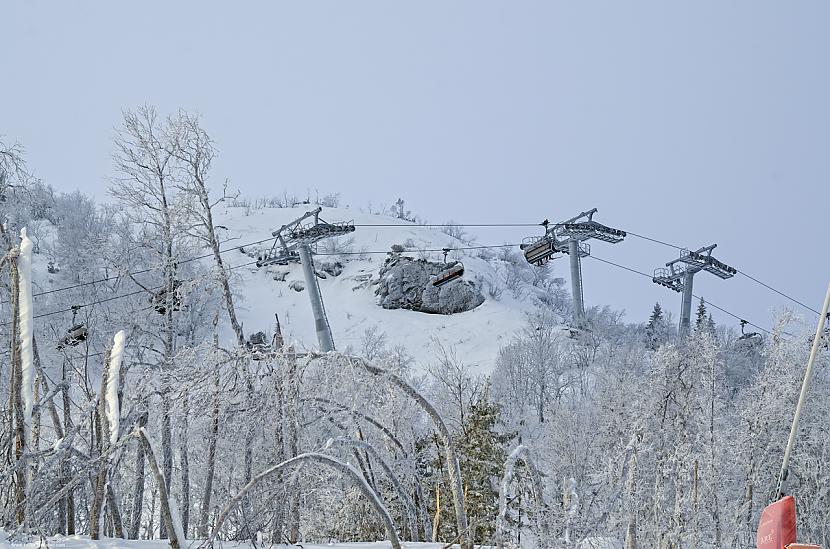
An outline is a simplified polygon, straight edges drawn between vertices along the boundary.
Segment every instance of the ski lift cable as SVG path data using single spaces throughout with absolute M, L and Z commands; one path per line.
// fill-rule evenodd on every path
M 664 241 L 651 237 L 626 230 L 624 231 L 630 236 L 632 236 L 649 241 L 680 250 L 684 249 L 684 247 Z
M 148 268 L 107 277 L 44 291 L 32 293 L 32 297 L 37 297 L 118 279 L 127 275 L 143 274 L 157 270 L 153 268 Z M 462 227 L 529 227 L 544 226 L 544 222 L 540 223 L 456 223 L 435 223 L 413 226 L 426 227 L 445 227 L 449 225 L 456 225 Z M 738 270 L 738 273 L 769 290 L 794 303 L 814 313 L 819 314 L 817 310 L 803 302 L 742 270 Z M 634 237 L 679 250 L 685 249 L 685 247 L 639 233 L 626 230 L 626 233 Z M 365 223 L 355 225 L 355 227 L 403 227 L 408 225 L 399 223 Z M 369 251 L 364 252 L 317 253 L 314 255 L 347 255 L 384 254 L 389 253 L 384 251 Z M 219 251 L 220 254 L 269 241 L 270 237 L 229 248 Z M 512 243 L 498 246 L 472 246 L 455 248 L 451 250 L 468 250 L 492 248 L 513 247 Z M 213 253 L 209 253 L 179 261 L 179 263 L 188 263 L 211 257 Z M 426 249 L 422 250 L 404 250 L 405 253 L 424 252 L 440 252 L 444 249 Z
M 495 248 L 515 247 L 519 244 L 502 244 L 498 245 L 487 245 L 432 249 L 424 249 L 404 250 L 403 252 L 413 253 L 416 252 L 442 252 L 446 249 L 453 251 Z M 144 293 L 144 289 L 110 297 L 75 306 L 74 307 L 84 308 L 111 301 L 133 296 Z M 314 254 L 317 255 L 352 255 L 375 254 L 388 254 L 388 251 L 368 251 L 364 252 L 321 253 Z M 73 307 L 52 311 L 32 316 L 35 319 L 73 311 Z M 230 269 L 235 269 L 256 264 L 256 261 L 246 263 L 227 267 Z M 258 242 L 255 242 L 231 248 L 224 251 L 229 251 L 241 247 L 254 244 Z M 11 320 L 0 324 L 0 326 L 5 326 L 11 324 Z M 185 261 L 193 261 L 199 258 L 192 258 Z M 153 288 L 159 291 L 165 287 Z M 272 239 L 268 238 L 259 242 L 263 242 Z M 59 289 L 49 291 L 51 292 L 58 291 Z M 213 254 L 209 254 L 204 257 L 208 257 Z M 84 284 L 91 284 L 91 282 Z
M 375 227 L 379 228 L 422 227 L 433 228 L 456 227 L 476 227 L 480 228 L 485 227 L 528 227 L 541 226 L 541 223 L 475 223 L 471 224 L 463 223 L 458 223 L 454 222 L 450 222 L 437 224 L 420 224 L 416 223 L 406 224 L 407 223 L 391 224 L 384 223 L 376 224 L 355 224 L 354 227 Z
M 738 269 L 738 273 L 764 287 L 776 293 L 814 313 L 820 316 L 821 312 L 800 301 L 775 288 L 771 286 L 743 271 L 739 270 Z
M 156 268 L 141 269 L 112 276 L 72 285 L 33 293 L 33 297 L 50 294 L 118 279 L 126 275 L 144 274 L 156 270 Z M 412 225 L 424 227 L 444 227 L 448 225 L 456 225 L 466 227 L 530 227 L 543 225 L 539 223 L 479 223 L 473 224 L 446 223 L 436 224 Z M 816 314 L 820 313 L 805 303 L 743 271 L 737 270 L 740 274 L 771 291 Z M 684 247 L 642 234 L 626 230 L 626 233 L 632 236 L 679 250 L 685 249 Z M 342 255 L 388 254 L 388 251 L 364 251 L 362 252 L 319 252 L 314 254 L 319 256 Z M 518 244 L 504 244 L 498 245 L 467 246 L 451 248 L 452 251 L 513 247 Z M 220 254 L 269 241 L 273 238 L 269 237 L 221 250 Z M 397 227 L 408 226 L 404 224 L 357 224 L 356 227 Z M 430 252 L 443 252 L 443 248 L 436 249 L 419 249 L 403 250 L 403 253 Z M 181 264 L 211 257 L 212 253 L 202 255 L 179 261 Z M 614 265 L 652 278 L 651 276 L 620 265 Z M 141 292 L 138 291 L 123 295 L 127 297 Z
M 771 291 L 800 306 L 820 316 L 820 312 L 814 308 L 778 289 L 768 284 L 744 271 L 737 269 L 738 273 Z M 630 231 L 626 231 L 628 235 L 632 236 L 656 243 L 679 250 L 687 249 L 684 247 L 644 235 L 636 233 Z
M 128 275 L 144 274 L 156 270 L 156 268 L 141 269 L 112 276 L 49 290 L 33 293 L 33 297 L 45 295 L 109 281 Z M 524 227 L 543 226 L 545 223 L 481 223 L 467 224 L 453 223 L 413 225 L 423 227 L 445 227 L 449 225 L 465 227 Z M 801 301 L 784 292 L 741 270 L 737 270 L 738 273 L 769 290 L 802 307 L 816 314 L 821 314 L 817 310 Z M 680 250 L 687 249 L 682 246 L 642 234 L 626 230 L 627 234 L 638 238 Z M 269 241 L 273 238 L 270 237 L 236 246 L 219 251 L 220 254 Z M 369 251 L 365 252 L 318 253 L 314 255 L 347 255 L 386 254 L 386 251 Z M 450 250 L 466 250 L 509 247 L 514 247 L 513 243 L 502 245 L 457 247 Z M 356 224 L 355 227 L 397 227 L 408 226 L 405 224 L 382 224 Z M 209 253 L 179 261 L 179 264 L 187 263 L 211 257 L 213 253 Z M 425 249 L 421 250 L 404 250 L 405 253 L 426 252 L 442 252 L 444 249 Z
M 444 253 L 444 250 L 455 251 L 501 248 L 512 248 L 520 246 L 516 243 L 492 245 L 466 246 L 445 248 L 427 248 L 419 249 L 417 248 L 401 250 L 401 253 L 438 252 Z M 325 256 L 356 255 L 381 254 L 394 253 L 386 249 L 386 251 L 369 251 L 347 252 L 316 252 L 312 255 Z
M 132 296 L 145 293 L 144 289 L 97 300 L 84 304 L 77 305 L 67 308 L 34 315 L 32 318 L 34 319 L 46 317 L 73 311 L 82 308 L 90 307 L 99 304 L 121 299 Z M 253 265 L 257 262 L 255 261 L 227 267 L 231 270 L 248 266 Z M 10 325 L 11 321 L 0 323 L 0 326 Z M 156 288 L 151 288 L 154 290 L 160 290 L 164 289 L 164 285 Z
M 136 271 L 130 271 L 107 277 L 90 281 L 44 291 L 33 293 L 33 297 L 36 297 L 68 290 L 118 279 L 124 276 L 142 274 L 157 270 L 157 268 L 148 268 Z M 222 250 L 220 250 L 220 254 L 235 250 L 249 246 L 254 245 L 273 240 L 273 236 L 264 239 L 258 240 Z M 213 256 L 213 252 L 206 254 L 178 261 L 177 264 L 183 264 L 207 258 Z
M 114 276 L 49 290 L 33 294 L 33 297 L 49 294 L 85 286 L 116 279 L 127 274 L 140 274 L 156 270 L 155 267 L 143 270 L 124 273 Z M 499 245 L 484 245 L 447 248 L 451 251 L 497 248 L 515 247 L 519 244 L 501 244 Z M 86 307 L 113 300 L 133 296 L 144 292 L 144 290 L 138 290 L 129 293 L 111 297 L 81 305 L 79 307 Z M 367 251 L 363 252 L 349 252 L 315 253 L 314 255 L 324 256 L 329 255 L 353 255 L 376 254 L 388 254 L 388 251 Z M 272 240 L 272 237 L 240 245 L 220 251 L 222 253 Z M 403 250 L 403 253 L 428 252 L 443 252 L 444 248 L 438 249 L 419 249 Z M 73 311 L 69 308 L 33 316 L 33 319 L 60 313 Z M 212 253 L 183 260 L 178 262 L 180 264 L 194 261 L 212 256 Z M 255 261 L 248 263 L 228 267 L 233 269 L 255 264 Z M 0 325 L 4 326 L 11 323 L 6 321 Z M 155 289 L 164 289 L 160 287 Z
M 607 260 L 598 257 L 593 255 L 588 256 L 593 259 L 616 267 L 633 273 L 647 278 L 651 280 L 653 276 L 636 269 Z M 740 321 L 745 321 L 744 317 L 735 314 L 715 304 L 708 300 L 705 300 L 705 303 L 722 312 Z M 746 323 L 761 330 L 769 335 L 775 335 L 771 331 L 753 322 L 746 320 Z M 691 294 L 697 299 L 703 299 L 702 297 L 694 294 Z
M 130 316 L 138 313 L 148 311 L 154 308 L 154 304 L 146 307 L 142 307 L 125 312 L 125 314 Z M 85 354 L 82 356 L 89 357 L 94 357 L 106 355 L 107 351 L 100 351 L 97 352 Z M 51 377 L 48 381 L 52 381 Z M 127 348 L 131 348 L 128 345 Z

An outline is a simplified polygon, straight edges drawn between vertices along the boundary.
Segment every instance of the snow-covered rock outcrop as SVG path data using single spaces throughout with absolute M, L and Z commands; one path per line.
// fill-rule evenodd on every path
M 393 252 L 380 269 L 376 292 L 379 297 L 379 305 L 386 309 L 405 309 L 434 314 L 452 314 L 471 310 L 484 303 L 484 297 L 473 282 L 462 279 L 458 279 L 437 288 L 432 283 L 433 278 L 446 268 L 443 264 L 404 256 Z

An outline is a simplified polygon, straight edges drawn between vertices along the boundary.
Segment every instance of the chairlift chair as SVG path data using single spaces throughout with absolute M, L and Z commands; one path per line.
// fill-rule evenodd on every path
M 830 314 L 828 312 L 823 333 L 821 336 L 820 344 L 825 350 L 830 349 Z M 809 343 L 811 347 L 816 336 L 812 334 L 809 338 Z
M 72 326 L 68 329 L 66 334 L 57 345 L 58 351 L 68 346 L 73 347 L 86 340 L 88 334 L 87 329 L 83 323 L 76 323 L 76 316 L 81 307 L 80 305 L 73 305 L 71 309 L 73 313 Z
M 741 334 L 735 342 L 735 348 L 740 351 L 747 353 L 751 353 L 758 349 L 763 340 L 762 335 L 757 332 L 745 332 L 745 326 L 749 323 L 746 321 L 741 319 Z
M 166 314 L 167 310 L 167 288 L 163 288 L 153 296 L 150 301 L 154 306 L 156 312 L 162 315 Z M 180 289 L 179 289 L 182 283 L 180 280 L 173 280 L 172 311 L 178 311 L 181 309 L 182 301 L 182 297 Z
M 755 338 L 760 338 L 761 336 L 758 332 L 748 332 L 750 333 L 745 332 L 745 327 L 748 323 L 748 321 L 742 319 L 740 322 L 742 335 L 738 337 L 738 340 L 741 341 L 749 340 Z
M 464 272 L 464 267 L 462 263 L 457 263 L 438 274 L 433 282 L 434 287 L 440 287 L 452 281 L 462 277 Z
M 433 281 L 433 286 L 440 287 L 452 281 L 462 277 L 464 273 L 464 267 L 461 262 L 457 262 L 451 266 L 447 266 L 447 255 L 450 249 L 444 247 L 443 251 L 444 255 L 444 261 L 445 269 L 437 275 Z
M 245 342 L 245 346 L 249 352 L 252 360 L 257 361 L 267 360 L 275 355 L 274 347 L 267 339 L 265 332 L 260 331 L 250 335 L 249 339 Z
M 265 265 L 269 265 L 273 264 L 282 266 L 286 266 L 293 262 L 296 263 L 300 261 L 299 254 L 293 251 L 286 253 L 273 253 L 270 251 L 265 253 L 258 255 L 256 265 L 257 267 L 261 267 Z
M 58 351 L 68 346 L 73 347 L 86 340 L 88 332 L 84 324 L 76 324 L 67 330 L 67 333 L 58 344 Z
M 532 265 L 541 266 L 545 264 L 552 259 L 555 252 L 554 241 L 547 235 L 542 237 L 520 245 L 520 249 L 522 249 L 526 260 Z

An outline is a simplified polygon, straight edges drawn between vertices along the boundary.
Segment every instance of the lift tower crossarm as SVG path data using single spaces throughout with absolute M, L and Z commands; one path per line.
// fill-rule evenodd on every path
M 300 263 L 300 257 L 298 251 L 300 245 L 309 245 L 326 238 L 341 236 L 354 230 L 354 222 L 329 223 L 321 219 L 319 215 L 323 208 L 319 207 L 306 213 L 300 217 L 272 232 L 275 240 L 270 250 L 259 256 L 257 262 L 258 267 L 274 264 L 287 264 L 291 262 Z M 313 217 L 313 222 L 304 223 L 304 221 Z
M 729 279 L 737 273 L 736 269 L 712 257 L 712 252 L 718 245 L 714 244 L 693 251 L 682 249 L 679 258 L 666 262 L 666 268 L 659 268 L 654 271 L 653 282 L 678 292 L 682 292 L 680 323 L 680 332 L 684 335 L 689 333 L 691 325 L 691 305 L 693 294 L 693 283 L 694 275 L 701 271 L 706 271 L 722 279 Z
M 314 210 L 308 212 L 291 222 L 282 226 L 271 233 L 275 240 L 270 250 L 258 257 L 257 266 L 260 267 L 272 264 L 286 264 L 289 262 L 299 262 L 299 256 L 297 252 L 298 243 L 291 241 L 290 233 L 306 219 L 313 216 L 319 220 L 320 206 Z M 289 242 L 285 241 L 288 236 Z

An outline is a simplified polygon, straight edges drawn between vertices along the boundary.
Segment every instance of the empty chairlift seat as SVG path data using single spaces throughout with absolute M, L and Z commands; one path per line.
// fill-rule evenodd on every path
M 86 340 L 87 334 L 87 330 L 84 324 L 76 324 L 66 331 L 67 333 L 58 344 L 58 349 L 60 350 L 68 346 L 73 347 Z
M 448 283 L 461 277 L 464 273 L 464 267 L 462 263 L 456 263 L 438 274 L 433 281 L 433 286 L 440 287 Z
M 152 296 L 150 300 L 153 305 L 156 312 L 162 315 L 166 314 L 168 301 L 166 288 L 163 288 Z M 182 301 L 182 293 L 180 288 L 183 283 L 179 280 L 173 280 L 173 293 L 171 301 L 173 311 L 178 311 L 181 309 Z
M 545 236 L 538 240 L 527 243 L 521 245 L 525 258 L 530 264 L 540 266 L 546 263 L 551 259 L 555 252 L 554 243 L 551 238 Z

